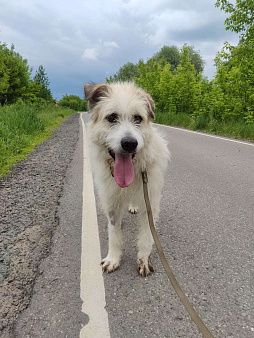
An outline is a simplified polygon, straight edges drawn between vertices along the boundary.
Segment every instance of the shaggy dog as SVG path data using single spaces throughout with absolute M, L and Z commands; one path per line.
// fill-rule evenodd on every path
M 153 240 L 149 226 L 143 193 L 142 176 L 141 172 L 146 168 L 148 177 L 148 187 L 154 219 L 158 218 L 163 179 L 169 155 L 166 143 L 151 122 L 155 117 L 155 106 L 154 102 L 149 94 L 131 83 L 113 83 L 111 84 L 90 84 L 84 85 L 85 96 L 92 114 L 92 120 L 89 126 L 90 149 L 95 181 L 103 207 L 106 212 L 108 220 L 109 245 L 108 254 L 102 261 L 102 271 L 111 272 L 119 268 L 123 247 L 123 239 L 121 227 L 122 212 L 125 207 L 129 207 L 129 211 L 133 213 L 138 212 L 138 216 L 140 227 L 138 238 L 138 252 L 137 261 L 139 274 L 144 277 L 155 270 L 150 261 L 150 255 L 152 248 Z

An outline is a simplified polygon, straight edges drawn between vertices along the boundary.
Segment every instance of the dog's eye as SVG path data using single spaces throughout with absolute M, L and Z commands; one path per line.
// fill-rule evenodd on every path
M 117 123 L 118 121 L 118 115 L 115 113 L 113 113 L 109 115 L 105 118 L 109 121 L 107 122 L 113 123 Z
M 142 117 L 138 115 L 134 115 L 134 119 L 133 117 L 134 123 L 139 124 L 142 122 Z

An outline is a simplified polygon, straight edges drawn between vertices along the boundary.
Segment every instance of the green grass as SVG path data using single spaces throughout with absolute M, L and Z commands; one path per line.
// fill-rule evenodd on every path
M 47 106 L 43 105 L 39 106 L 34 104 L 27 104 L 29 105 L 21 103 L 13 105 L 0 107 L 0 178 L 8 172 L 15 162 L 22 160 L 29 153 L 33 151 L 34 147 L 46 139 L 51 136 L 52 132 L 59 126 L 64 119 L 74 113 L 76 113 L 72 110 L 61 107 L 56 107 L 52 105 Z
M 178 114 L 163 112 L 165 113 L 157 112 L 155 122 L 161 124 L 183 127 L 192 130 L 201 131 L 213 134 L 230 137 L 238 139 L 243 139 L 247 140 L 254 141 L 254 123 L 250 124 L 245 124 L 244 122 L 230 121 L 219 121 L 212 119 L 204 115 L 193 116 L 183 113 Z
M 0 177 L 4 176 L 16 162 L 25 158 L 27 154 L 33 151 L 34 147 L 46 139 L 51 136 L 52 132 L 62 123 L 65 118 L 75 113 L 73 110 L 67 108 L 59 107 L 52 105 L 47 106 L 43 105 L 27 104 L 20 103 L 13 105 L 0 107 Z M 156 123 L 177 126 L 187 128 L 193 130 L 197 130 L 219 135 L 248 140 L 254 140 L 254 124 L 245 124 L 241 122 L 235 122 L 231 121 L 225 122 L 220 122 L 210 119 L 204 115 L 193 116 L 186 114 L 164 113 L 156 112 Z

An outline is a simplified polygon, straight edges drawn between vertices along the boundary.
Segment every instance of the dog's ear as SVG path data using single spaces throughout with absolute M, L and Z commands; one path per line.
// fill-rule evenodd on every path
M 90 110 L 104 97 L 108 97 L 109 95 L 109 89 L 108 85 L 104 83 L 99 83 L 101 84 L 86 84 L 84 85 L 84 89 L 85 97 L 88 103 L 88 106 Z
M 149 116 L 151 119 L 155 119 L 155 104 L 151 96 L 147 93 L 145 93 L 145 96 L 147 103 Z

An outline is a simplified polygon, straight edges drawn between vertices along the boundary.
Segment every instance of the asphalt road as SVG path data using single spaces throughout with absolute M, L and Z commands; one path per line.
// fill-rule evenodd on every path
M 237 142 L 222 138 L 218 138 L 177 128 L 155 126 L 162 130 L 169 143 L 171 159 L 166 175 L 159 221 L 157 225 L 158 233 L 170 264 L 179 282 L 194 306 L 215 337 L 254 337 L 254 249 L 254 144 Z M 15 331 L 17 337 L 78 337 L 78 331 L 88 323 L 88 317 L 80 311 L 81 307 L 79 284 L 79 259 L 81 251 L 82 175 L 82 136 L 80 127 L 80 139 L 77 144 L 73 162 L 67 173 L 64 192 L 60 205 L 60 224 L 54 237 L 52 252 L 42 266 L 44 273 L 38 277 L 35 287 L 36 292 L 28 309 L 23 312 Z M 140 277 L 136 270 L 136 239 L 137 229 L 136 216 L 125 213 L 123 223 L 126 244 L 121 266 L 116 272 L 104 276 L 106 307 L 111 338 L 176 337 L 199 337 L 200 334 L 183 307 L 168 281 L 155 249 L 151 258 L 157 272 L 146 278 Z M 96 205 L 102 258 L 107 254 L 107 221 L 96 195 Z M 33 327 L 25 336 L 26 327 L 25 323 L 32 323 Z M 67 268 L 61 263 L 61 257 L 65 257 Z M 51 291 L 43 291 L 49 284 Z
M 78 337 L 81 328 L 88 322 L 88 318 L 81 310 L 82 302 L 80 298 L 80 282 L 81 248 L 82 208 L 82 130 L 79 125 L 79 118 L 77 118 L 75 125 L 76 132 L 79 132 L 79 138 L 76 144 L 75 150 L 72 156 L 72 161 L 67 170 L 64 180 L 63 190 L 58 201 L 57 215 L 58 223 L 51 241 L 51 246 L 49 255 L 42 261 L 37 272 L 37 278 L 33 289 L 33 293 L 29 307 L 21 313 L 10 334 L 4 333 L 3 338 L 51 338 Z M 69 132 L 67 128 L 62 131 L 62 137 L 67 138 L 65 134 Z M 67 147 L 63 145 L 63 152 Z M 47 190 L 43 193 L 47 194 Z

